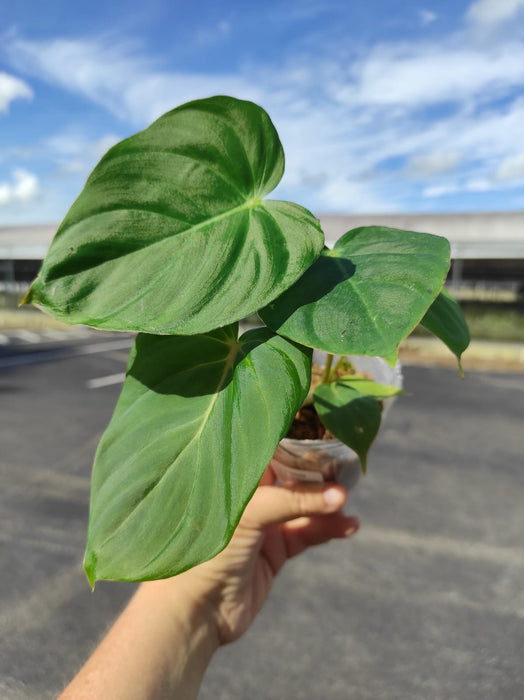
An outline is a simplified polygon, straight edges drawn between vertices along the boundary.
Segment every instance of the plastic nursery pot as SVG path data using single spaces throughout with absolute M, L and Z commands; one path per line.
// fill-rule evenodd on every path
M 343 484 L 347 489 L 351 489 L 356 485 L 361 473 L 360 463 L 357 455 L 353 450 L 337 439 L 327 440 L 303 440 L 284 438 L 279 444 L 271 461 L 270 465 L 280 484 L 287 485 L 299 482 L 311 482 L 336 481 Z M 353 363 L 357 372 L 368 372 L 376 382 L 402 388 L 403 380 L 400 363 L 391 368 L 383 358 L 362 356 L 350 356 L 349 360 Z M 395 396 L 383 401 L 382 419 L 384 419 L 391 408 Z M 314 361 L 323 364 L 323 354 L 315 352 Z
M 279 482 L 284 485 L 288 485 L 299 482 L 312 482 L 335 481 L 342 483 L 349 489 L 353 488 L 358 481 L 361 471 L 360 463 L 358 457 L 354 451 L 339 440 L 301 440 L 284 438 L 279 444 L 271 461 L 270 465 Z

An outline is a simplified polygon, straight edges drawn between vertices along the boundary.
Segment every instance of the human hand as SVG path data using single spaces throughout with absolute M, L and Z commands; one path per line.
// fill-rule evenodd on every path
M 287 559 L 296 556 L 308 547 L 326 542 L 333 538 L 347 537 L 355 533 L 359 526 L 358 519 L 344 514 L 341 510 L 348 494 L 342 486 L 334 484 L 299 484 L 289 487 L 275 486 L 273 473 L 268 469 L 252 499 L 248 505 L 228 546 L 213 559 L 175 577 L 178 587 L 182 586 L 195 603 L 205 607 L 205 612 L 216 631 L 218 644 L 226 644 L 239 638 L 247 629 L 265 602 L 275 577 Z
M 340 512 L 348 493 L 339 485 L 327 484 L 286 487 L 274 486 L 274 478 L 268 470 L 243 515 L 230 543 L 222 552 L 211 560 L 169 579 L 143 583 L 99 646 L 61 695 L 61 700 L 84 700 L 101 697 L 130 700 L 156 700 L 175 696 L 181 700 L 195 700 L 203 675 L 217 647 L 235 640 L 245 632 L 264 603 L 276 575 L 287 559 L 298 554 L 310 546 L 353 534 L 358 528 L 358 520 Z

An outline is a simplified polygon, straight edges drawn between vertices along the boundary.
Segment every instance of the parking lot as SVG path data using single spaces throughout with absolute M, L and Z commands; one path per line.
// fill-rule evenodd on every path
M 269 603 L 245 638 L 216 654 L 200 692 L 201 700 L 252 699 L 440 700 L 445 698 L 515 700 L 523 696 L 524 582 L 524 374 L 471 371 L 463 382 L 455 370 L 435 367 L 405 367 L 405 385 L 408 395 L 398 400 L 370 457 L 369 472 L 350 497 L 350 510 L 360 516 L 363 530 L 353 539 L 319 548 L 292 562 L 278 580 Z M 1 588 L 2 592 L 0 696 L 6 700 L 44 700 L 57 695 L 133 591 L 133 584 L 102 582 L 92 594 L 81 568 L 88 509 L 90 468 L 96 445 L 115 404 L 132 338 L 127 335 L 87 331 L 85 335 L 25 338 L 9 336 L 0 346 Z

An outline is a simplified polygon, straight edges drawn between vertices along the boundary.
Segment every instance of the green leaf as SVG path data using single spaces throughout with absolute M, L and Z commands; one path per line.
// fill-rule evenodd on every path
M 80 195 L 64 219 L 47 254 L 40 273 L 24 301 L 36 305 L 67 323 L 83 323 L 104 329 L 137 330 L 161 334 L 191 334 L 204 332 L 243 318 L 274 299 L 298 279 L 319 255 L 324 241 L 319 223 L 310 212 L 295 204 L 263 199 L 279 183 L 284 169 L 284 155 L 278 135 L 266 112 L 255 104 L 228 97 L 218 96 L 185 104 L 160 117 L 153 125 L 112 147 L 93 171 Z
M 381 421 L 381 411 L 379 399 L 395 395 L 403 392 L 395 387 L 384 386 L 368 380 L 356 379 L 346 379 L 317 386 L 314 392 L 314 405 L 323 424 L 339 439 L 355 451 L 360 460 L 363 472 L 367 469 L 367 455 L 373 441 L 379 429 Z
M 123 390 L 112 419 L 100 443 L 94 464 L 85 569 L 91 583 L 98 579 L 144 580 L 171 576 L 214 556 L 227 544 L 276 447 L 306 395 L 310 380 L 311 352 L 264 329 L 252 330 L 237 340 L 237 324 L 203 336 L 138 336 L 131 357 Z
M 354 389 L 363 395 L 375 397 L 376 399 L 380 400 L 404 394 L 405 393 L 402 389 L 392 385 L 385 385 L 357 375 L 348 375 L 336 380 L 339 383 Z
M 324 249 L 320 257 L 305 273 L 298 282 L 259 313 L 269 327 L 281 334 L 305 345 L 318 348 L 330 353 L 381 356 L 394 363 L 400 341 L 408 335 L 418 323 L 441 289 L 449 267 L 449 242 L 442 237 L 375 226 L 353 229 L 338 240 L 333 250 Z
M 423 318 L 420 324 L 423 326 L 446 344 L 447 347 L 454 353 L 457 358 L 460 372 L 463 377 L 463 371 L 461 361 L 462 354 L 468 346 L 470 341 L 470 336 L 468 327 L 459 304 L 447 291 L 443 289 Z

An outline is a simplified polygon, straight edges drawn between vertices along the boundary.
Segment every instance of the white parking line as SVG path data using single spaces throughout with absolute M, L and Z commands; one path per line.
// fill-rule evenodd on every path
M 101 352 L 112 350 L 117 350 L 131 347 L 134 343 L 134 338 L 127 338 L 127 339 L 96 343 L 83 346 L 76 348 L 78 354 L 86 355 Z
M 41 335 L 44 339 L 49 340 L 58 340 L 67 339 L 69 331 L 66 331 L 54 329 L 47 329 L 42 331 L 41 330 Z
M 123 383 L 125 379 L 125 372 L 120 372 L 122 373 L 118 373 L 88 380 L 86 383 L 87 388 L 92 389 L 96 389 L 116 384 Z
M 6 368 L 70 358 L 98 353 L 107 352 L 113 350 L 128 349 L 135 343 L 133 338 L 126 339 L 97 343 L 81 346 L 60 348 L 49 352 L 33 352 L 0 359 L 0 368 Z
M 34 332 L 23 329 L 18 329 L 12 331 L 11 335 L 29 343 L 35 343 L 40 341 L 40 335 Z

